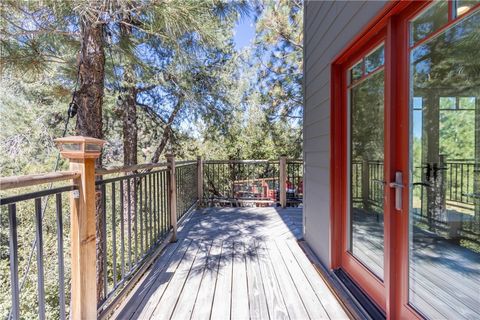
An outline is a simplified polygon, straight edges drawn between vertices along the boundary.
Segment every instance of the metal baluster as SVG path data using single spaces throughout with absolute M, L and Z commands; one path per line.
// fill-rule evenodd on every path
M 144 214 L 143 195 L 143 191 L 142 184 L 140 181 L 139 186 L 139 192 L 138 196 L 139 202 L 139 209 L 138 214 L 139 212 L 139 217 L 140 233 L 139 231 L 140 237 L 140 248 L 141 252 L 144 252 L 144 234 L 143 234 L 145 229 Z
M 127 197 L 128 205 L 127 203 L 128 209 L 127 228 L 128 252 L 128 258 L 129 268 L 128 274 L 132 268 L 132 240 L 131 233 L 132 235 L 131 228 L 131 185 L 130 178 L 127 178 Z
M 470 187 L 470 164 L 467 164 L 467 170 L 466 181 L 467 179 L 466 186 L 467 190 L 466 191 L 467 196 L 466 197 L 466 203 L 469 203 L 470 197 L 468 195 L 471 193 L 473 193 L 473 189 L 471 192 Z
M 116 212 L 116 203 L 115 182 L 112 182 L 111 187 L 112 209 L 112 253 L 113 275 L 113 287 L 116 287 L 117 283 L 117 270 L 116 253 L 117 255 L 116 248 L 116 220 L 115 216 Z
M 10 265 L 11 297 L 12 295 L 12 306 L 9 318 L 20 319 L 19 304 L 19 290 L 18 267 L 18 248 L 17 227 L 16 208 L 16 204 L 15 203 L 8 205 L 9 223 L 9 243 Z
M 160 170 L 157 174 L 157 191 L 156 196 L 157 200 L 157 204 L 158 224 L 158 237 L 160 237 L 163 235 L 162 228 L 162 208 L 161 210 L 162 204 L 161 200 L 162 180 L 161 182 L 162 177 L 162 173 Z
M 120 181 L 120 235 L 121 257 L 121 279 L 123 280 L 125 277 L 125 252 L 124 254 L 125 249 L 124 220 L 124 194 L 123 181 Z
M 150 226 L 149 231 L 150 235 L 150 239 L 149 250 L 153 244 L 153 239 L 154 215 L 152 211 L 152 176 L 151 172 L 148 176 L 149 190 L 149 203 L 148 201 L 149 208 Z
M 459 190 L 458 181 L 458 173 L 460 164 L 458 163 L 456 164 L 455 177 L 456 186 L 455 191 L 455 201 L 458 201 L 458 188 Z
M 181 167 L 179 167 L 177 173 L 178 181 L 179 181 L 177 185 L 178 190 L 177 191 L 177 198 L 178 202 L 177 209 L 177 221 L 181 218 L 183 211 L 183 168 Z
M 453 173 L 453 164 L 448 164 L 449 168 L 448 167 L 450 179 L 449 184 L 449 200 L 452 200 L 453 181 L 452 177 Z
M 177 215 L 177 221 L 182 217 L 183 211 L 183 174 L 184 172 L 183 167 L 180 167 L 178 171 L 177 170 L 178 176 L 177 174 L 178 180 L 179 182 L 177 186 L 178 190 L 177 195 L 178 203 L 177 208 L 178 212 L 177 210 L 178 217 Z
M 133 179 L 133 195 L 135 199 L 133 199 L 133 209 L 134 215 L 133 228 L 133 232 L 135 239 L 135 263 L 139 262 L 138 261 L 138 214 L 142 209 L 139 204 L 140 200 L 138 198 L 138 186 L 140 185 L 142 177 L 137 175 Z
M 165 227 L 164 218 L 164 211 L 163 192 L 163 171 L 160 171 L 159 174 L 159 184 L 158 193 L 159 201 L 160 221 L 160 233 L 162 238 L 163 238 L 164 232 L 164 225 Z
M 65 288 L 64 265 L 64 258 L 63 235 L 63 227 L 62 204 L 62 194 L 58 193 L 56 196 L 56 213 L 57 235 L 57 246 L 58 264 L 59 286 L 59 301 L 60 315 L 60 319 L 66 319 L 65 304 Z
M 107 222 L 106 217 L 106 185 L 102 184 L 101 188 L 102 198 L 102 215 L 103 217 L 102 222 L 103 220 L 102 227 L 102 245 L 103 265 L 103 269 L 104 297 L 106 300 L 108 291 L 107 266 L 107 230 L 106 226 Z
M 156 174 L 156 189 L 155 196 L 156 202 L 157 222 L 157 241 L 159 237 L 161 237 L 162 232 L 161 231 L 162 226 L 161 219 L 160 200 L 160 180 L 161 174 L 159 170 Z
M 35 224 L 36 228 L 37 256 L 37 277 L 38 299 L 38 309 L 39 317 L 41 320 L 45 319 L 45 302 L 44 279 L 43 252 L 43 243 L 42 220 L 42 207 L 41 198 L 35 198 L 35 207 L 36 219 Z
M 167 186 L 168 176 L 167 171 L 164 171 L 163 191 L 162 195 L 163 197 L 164 205 L 165 223 L 165 227 L 167 234 L 170 229 L 170 223 L 168 211 L 168 196 L 167 198 L 168 190 L 168 184 Z
M 150 241 L 149 240 L 149 231 L 150 223 L 149 218 L 150 218 L 147 205 L 148 201 L 148 178 L 149 177 L 145 176 L 144 187 L 144 198 L 145 218 L 144 216 L 145 222 L 145 250 L 148 250 L 149 245 Z
M 463 202 L 464 187 L 463 183 L 464 167 L 464 163 L 461 163 L 460 166 L 460 202 Z
M 153 216 L 153 243 L 156 243 L 158 238 L 158 226 L 157 205 L 157 174 L 156 171 L 153 175 L 152 180 L 153 185 L 152 192 L 152 196 Z
M 224 192 L 226 191 L 225 174 L 225 166 L 222 164 L 220 164 L 222 172 L 222 177 L 220 183 L 219 190 L 221 190 L 221 194 L 223 195 L 227 194 Z

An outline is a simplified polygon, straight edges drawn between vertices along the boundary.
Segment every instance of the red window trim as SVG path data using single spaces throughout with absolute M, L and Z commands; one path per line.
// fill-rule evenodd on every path
M 454 18 L 452 16 L 451 11 L 452 5 L 452 1 L 449 1 L 449 15 L 448 22 L 443 26 L 417 42 L 410 46 L 410 49 L 413 49 L 425 43 L 434 38 L 460 21 L 465 19 L 474 14 L 477 13 L 480 8 L 480 3 L 474 6 L 464 13 Z M 416 10 L 410 13 L 409 22 L 415 17 L 422 12 L 427 9 L 429 3 L 426 4 L 428 5 L 424 5 Z

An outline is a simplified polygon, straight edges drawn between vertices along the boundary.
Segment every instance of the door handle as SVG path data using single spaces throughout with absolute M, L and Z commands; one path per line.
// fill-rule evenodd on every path
M 398 171 L 395 174 L 395 181 L 390 183 L 389 184 L 390 187 L 395 189 L 395 209 L 400 211 L 402 208 L 402 189 L 404 188 L 403 181 L 403 177 L 402 172 Z

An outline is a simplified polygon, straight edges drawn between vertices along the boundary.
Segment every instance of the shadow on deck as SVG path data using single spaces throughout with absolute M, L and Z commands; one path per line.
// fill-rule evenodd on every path
M 302 209 L 298 208 L 279 209 L 271 207 L 264 208 L 211 208 L 195 211 L 178 232 L 178 242 L 169 245 L 155 262 L 150 270 L 139 283 L 112 317 L 120 319 L 281 319 L 347 319 L 348 317 L 337 300 L 320 277 L 296 242 L 302 235 Z

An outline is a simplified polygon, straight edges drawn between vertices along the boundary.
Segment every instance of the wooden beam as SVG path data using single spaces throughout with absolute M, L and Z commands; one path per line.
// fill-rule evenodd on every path
M 172 154 L 167 154 L 166 156 L 167 160 L 168 172 L 169 190 L 168 191 L 169 197 L 168 201 L 170 202 L 168 206 L 170 219 L 172 230 L 172 235 L 171 242 L 177 242 L 177 214 L 176 197 L 177 199 L 176 190 L 176 179 L 175 156 Z
M 58 172 L 35 174 L 30 175 L 18 176 L 4 177 L 0 178 L 0 189 L 1 191 L 18 188 L 43 184 L 59 181 L 61 181 L 79 178 L 81 172 L 73 171 L 67 171 L 63 172 Z

